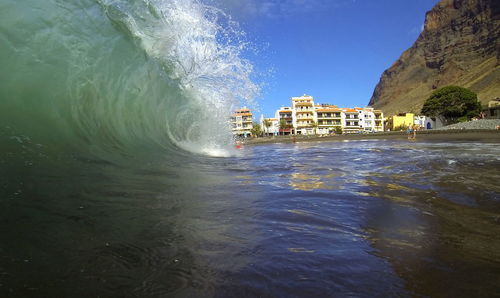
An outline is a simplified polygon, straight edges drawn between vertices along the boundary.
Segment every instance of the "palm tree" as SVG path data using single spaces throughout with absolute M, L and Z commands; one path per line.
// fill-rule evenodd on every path
M 269 134 L 269 127 L 271 127 L 272 123 L 270 120 L 266 119 L 264 119 L 263 123 L 265 130 L 266 133 Z
M 262 130 L 260 124 L 259 124 L 255 122 L 254 121 L 253 126 L 251 132 L 251 134 L 255 137 L 257 137 L 262 136 Z
M 288 128 L 289 128 L 289 126 L 286 121 L 287 120 L 282 119 L 281 121 L 280 119 L 279 126 L 280 130 L 284 135 L 284 130 Z
M 318 123 L 319 122 L 313 121 L 311 125 L 313 128 L 314 134 L 317 134 Z

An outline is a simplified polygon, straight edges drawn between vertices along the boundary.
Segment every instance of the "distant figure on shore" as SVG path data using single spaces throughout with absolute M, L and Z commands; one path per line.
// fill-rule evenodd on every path
M 412 125 L 408 126 L 407 132 L 407 136 L 408 140 L 416 140 L 416 134 L 418 127 L 415 123 L 414 125 Z
M 409 127 L 408 125 L 407 132 L 407 136 L 408 140 L 412 139 L 413 135 L 414 132 L 413 127 L 411 124 Z

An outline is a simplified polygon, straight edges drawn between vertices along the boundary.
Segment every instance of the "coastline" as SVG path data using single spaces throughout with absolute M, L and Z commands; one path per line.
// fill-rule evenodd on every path
M 353 134 L 333 135 L 321 136 L 317 135 L 309 136 L 293 135 L 269 137 L 260 137 L 241 140 L 244 145 L 257 145 L 262 144 L 285 143 L 315 142 L 320 141 L 337 141 L 360 140 L 374 140 L 378 139 L 389 140 L 397 140 L 408 141 L 406 132 L 402 131 L 397 131 L 393 132 L 381 132 L 366 134 Z M 417 132 L 417 136 L 415 141 L 466 141 L 487 142 L 500 143 L 500 130 L 463 130 L 425 130 Z

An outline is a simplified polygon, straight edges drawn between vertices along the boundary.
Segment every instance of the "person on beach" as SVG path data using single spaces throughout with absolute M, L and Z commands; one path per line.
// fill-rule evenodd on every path
M 416 135 L 418 127 L 416 124 L 414 125 L 413 126 L 413 140 L 416 140 Z
M 411 125 L 409 125 L 407 129 L 407 136 L 408 140 L 412 139 L 413 133 L 413 126 Z

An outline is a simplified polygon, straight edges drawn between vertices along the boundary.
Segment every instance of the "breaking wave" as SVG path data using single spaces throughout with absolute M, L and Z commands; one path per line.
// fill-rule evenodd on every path
M 0 2 L 0 58 L 2 65 L 0 72 L 0 136 L 3 144 L 11 149 L 21 146 L 26 149 L 49 148 L 54 151 L 75 151 L 89 153 L 104 160 L 120 155 L 129 155 L 142 150 L 160 150 L 172 155 L 180 151 L 212 155 L 230 155 L 232 138 L 228 121 L 231 111 L 243 102 L 251 101 L 260 90 L 251 80 L 253 68 L 251 63 L 242 57 L 247 45 L 241 32 L 233 22 L 218 9 L 196 0 L 93 0 L 69 0 L 27 1 L 7 0 Z

